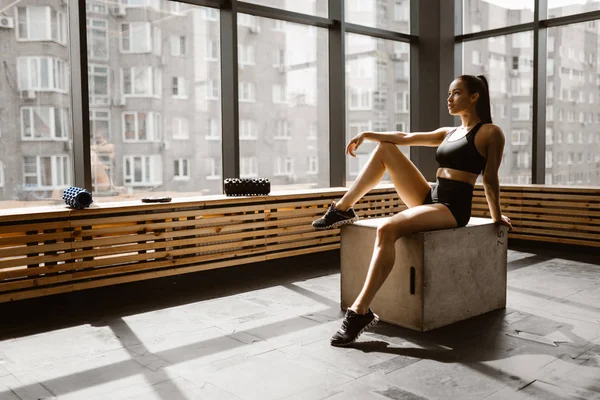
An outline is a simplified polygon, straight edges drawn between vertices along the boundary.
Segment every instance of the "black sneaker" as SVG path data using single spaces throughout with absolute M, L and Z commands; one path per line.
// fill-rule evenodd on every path
M 330 206 L 324 216 L 312 222 L 312 226 L 316 229 L 323 229 L 336 228 L 340 226 L 353 223 L 359 220 L 359 218 L 354 211 L 353 208 L 349 208 L 349 209 L 345 211 L 341 211 L 335 208 L 335 203 L 332 202 Z
M 361 334 L 366 330 L 375 325 L 380 318 L 369 309 L 367 313 L 363 315 L 357 313 L 350 309 L 348 309 L 340 329 L 331 337 L 330 342 L 332 346 L 346 346 L 355 342 L 359 336 Z

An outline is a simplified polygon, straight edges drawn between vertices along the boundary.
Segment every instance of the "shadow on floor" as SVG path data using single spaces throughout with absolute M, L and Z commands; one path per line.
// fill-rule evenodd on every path
M 123 284 L 0 304 L 0 312 L 5 322 L 0 330 L 0 341 L 88 323 L 135 314 L 248 292 L 264 288 L 286 284 L 339 272 L 339 250 L 310 255 L 293 257 L 285 260 L 275 260 L 176 276 Z

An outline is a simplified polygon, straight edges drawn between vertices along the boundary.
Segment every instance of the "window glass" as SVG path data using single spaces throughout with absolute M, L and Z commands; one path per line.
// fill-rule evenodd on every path
M 308 26 L 239 14 L 238 23 L 239 107 L 240 175 L 244 177 L 265 177 L 271 179 L 271 190 L 286 189 L 303 189 L 329 186 L 328 72 L 327 29 Z M 318 162 L 311 161 L 310 157 L 316 157 Z
M 88 17 L 88 32 L 95 32 L 90 51 L 95 56 L 88 60 L 89 79 L 92 175 L 94 195 L 104 201 L 114 201 L 140 198 L 149 194 L 175 197 L 222 193 L 220 123 L 221 125 L 219 47 L 219 11 L 215 9 L 170 2 L 163 5 L 157 1 L 127 1 L 120 4 L 106 0 L 87 0 Z
M 506 137 L 503 159 L 499 170 L 500 182 L 506 184 L 531 184 L 532 140 L 532 130 L 533 72 L 532 68 L 533 58 L 533 37 L 532 32 L 524 32 L 510 35 L 465 42 L 464 47 L 463 69 L 466 74 L 479 75 L 484 75 L 488 80 L 490 91 L 492 118 L 494 123 L 502 128 Z M 472 57 L 468 56 L 474 52 L 481 54 L 482 64 L 474 64 Z
M 320 0 L 251 0 L 247 0 L 247 2 L 286 10 L 301 13 L 319 16 L 322 17 L 327 17 L 328 13 L 328 1 Z M 279 21 L 284 25 L 283 21 Z
M 471 33 L 526 23 L 533 22 L 534 0 L 463 0 L 463 25 L 462 29 L 463 33 Z
M 410 33 L 410 0 L 345 0 L 345 18 L 346 22 L 404 33 Z
M 409 120 L 410 99 L 409 70 L 409 45 L 405 43 L 392 41 L 354 34 L 346 34 L 346 113 L 347 129 L 346 142 L 363 131 L 410 131 Z M 366 141 L 358 148 L 357 157 L 347 157 L 347 181 L 349 185 L 353 182 L 368 159 L 369 154 L 375 149 L 376 142 Z M 410 148 L 405 146 L 399 149 L 409 158 Z M 391 182 L 388 173 L 383 178 L 383 182 Z
M 549 28 L 547 32 L 549 41 L 554 43 L 553 48 L 548 48 L 548 61 L 552 60 L 553 70 L 547 69 L 547 86 L 553 88 L 553 92 L 547 91 L 546 142 L 546 153 L 552 156 L 551 162 L 546 159 L 546 175 L 552 178 L 545 184 L 568 185 L 587 185 L 598 186 L 600 182 L 600 134 L 598 130 L 600 99 L 600 72 L 598 42 L 600 25 L 594 25 L 587 22 Z M 578 9 L 575 5 L 562 7 L 564 11 Z M 590 7 L 598 4 L 590 3 Z
M 580 0 L 547 0 L 548 14 L 548 18 L 552 18 L 582 13 L 587 12 L 600 10 L 600 0 L 588 0 L 584 1 Z M 597 24 L 599 21 L 591 21 L 586 24 L 593 26 Z
M 0 52 L 0 62 L 5 70 L 4 85 L 0 84 L 0 126 L 2 141 L 0 148 L 0 208 L 22 207 L 63 204 L 62 191 L 73 183 L 73 166 L 70 72 L 70 59 L 67 34 L 68 28 L 68 4 L 41 0 L 32 3 L 14 2 L 5 4 L 0 20 L 0 41 L 2 48 Z

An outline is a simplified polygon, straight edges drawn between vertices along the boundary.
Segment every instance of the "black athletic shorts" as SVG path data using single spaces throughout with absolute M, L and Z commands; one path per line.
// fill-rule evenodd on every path
M 467 183 L 443 178 L 437 178 L 436 182 L 428 193 L 423 204 L 430 204 L 439 203 L 445 205 L 450 211 L 454 217 L 459 227 L 466 226 L 469 221 L 471 216 L 471 212 L 473 193 L 473 186 Z

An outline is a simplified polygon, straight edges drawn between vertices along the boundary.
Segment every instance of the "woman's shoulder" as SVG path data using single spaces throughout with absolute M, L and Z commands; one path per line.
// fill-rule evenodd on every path
M 501 135 L 503 136 L 504 134 L 502 130 L 498 125 L 491 123 L 485 123 L 481 126 L 480 130 L 490 135 Z
M 482 125 L 480 130 L 482 134 L 481 136 L 486 139 L 490 143 L 504 143 L 505 136 L 503 130 L 499 126 L 492 123 L 486 123 Z

